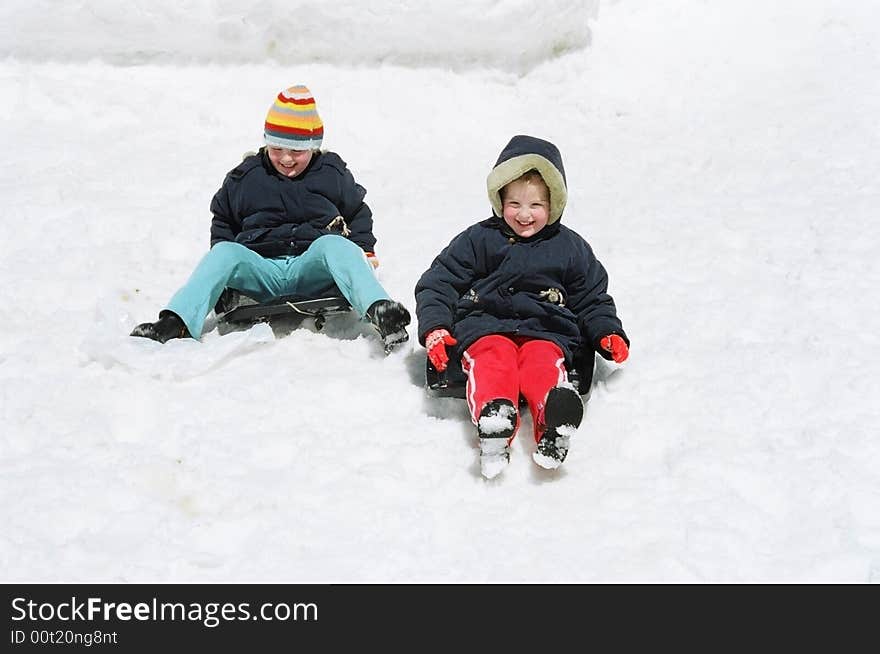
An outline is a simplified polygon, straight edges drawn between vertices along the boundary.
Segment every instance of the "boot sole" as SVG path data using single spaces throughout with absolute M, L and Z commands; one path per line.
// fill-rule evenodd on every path
M 580 396 L 572 389 L 564 387 L 556 387 L 549 391 L 545 407 L 545 420 L 546 430 L 538 445 L 538 450 L 533 453 L 533 460 L 541 467 L 547 469 L 556 469 L 564 462 L 569 450 L 571 438 L 577 430 L 583 417 L 584 407 Z
M 547 430 L 556 429 L 566 424 L 576 429 L 582 421 L 584 410 L 583 402 L 577 392 L 572 389 L 561 387 L 555 387 L 549 391 L 545 407 L 545 423 Z
M 492 479 L 503 471 L 509 463 L 510 457 L 509 441 L 515 433 L 517 411 L 515 406 L 507 401 L 493 407 L 488 404 L 481 414 L 478 424 L 481 474 L 488 479 Z

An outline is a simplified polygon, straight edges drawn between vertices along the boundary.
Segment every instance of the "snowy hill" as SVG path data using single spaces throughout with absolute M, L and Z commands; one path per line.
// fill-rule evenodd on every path
M 243 6 L 221 0 L 182 2 L 178 0 L 133 0 L 122 9 L 114 0 L 57 3 L 50 0 L 7 0 L 0 10 L 0 55 L 39 61 L 102 60 L 125 65 L 151 63 L 266 63 L 295 66 L 313 62 L 373 66 L 385 63 L 413 66 L 494 67 L 515 71 L 526 70 L 543 61 L 586 46 L 590 40 L 589 19 L 596 16 L 599 0 L 544 0 L 538 12 L 533 2 L 521 0 L 437 0 L 428 4 L 419 0 L 381 0 L 367 5 L 356 0 L 338 0 L 331 3 L 317 3 L 304 0 L 268 0 Z
M 374 14 L 349 1 L 310 18 L 304 42 L 293 39 L 289 3 L 259 3 L 265 13 L 235 14 L 228 3 L 137 3 L 125 14 L 112 3 L 6 3 L 0 13 L 0 138 L 6 146 L 0 169 L 5 237 L 0 243 L 4 319 L 0 340 L 0 520 L 0 578 L 6 581 L 453 581 L 877 581 L 880 577 L 880 489 L 878 287 L 880 29 L 870 0 L 709 3 L 692 0 L 551 3 L 534 18 L 528 2 L 442 3 L 419 15 L 416 3 L 380 3 Z M 277 90 L 298 82 L 311 87 L 326 127 L 325 147 L 340 153 L 364 187 L 376 220 L 381 280 L 391 294 L 414 309 L 413 286 L 434 255 L 463 227 L 490 214 L 484 180 L 502 145 L 516 132 L 556 141 L 564 157 L 571 194 L 563 221 L 586 236 L 610 274 L 611 290 L 634 347 L 620 370 L 601 361 L 584 420 L 564 467 L 552 474 L 533 465 L 526 420 L 508 469 L 493 483 L 480 478 L 474 434 L 462 402 L 426 398 L 422 384 L 424 351 L 415 344 L 385 359 L 364 325 L 344 318 L 277 337 L 267 328 L 164 345 L 126 337 L 135 323 L 153 318 L 208 248 L 209 200 L 243 152 L 260 145 L 264 115 Z M 428 23 L 438 30 L 437 38 L 416 38 Z M 363 30 L 340 35 L 356 17 Z

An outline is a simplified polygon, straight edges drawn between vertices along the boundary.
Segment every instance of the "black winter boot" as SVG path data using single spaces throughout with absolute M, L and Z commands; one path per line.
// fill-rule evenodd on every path
M 143 323 L 135 327 L 130 336 L 143 337 L 148 338 L 163 343 L 171 339 L 185 337 L 189 335 L 186 327 L 181 318 L 171 311 L 164 310 L 159 313 L 159 318 L 156 322 L 150 323 Z
M 477 426 L 480 445 L 480 456 L 481 472 L 484 477 L 491 479 L 501 473 L 509 462 L 510 456 L 509 442 L 515 432 L 517 420 L 517 409 L 511 401 L 506 399 L 495 399 L 488 402 L 481 411 Z
M 371 305 L 366 313 L 366 318 L 377 330 L 384 344 L 386 353 L 390 352 L 394 347 L 407 341 L 409 337 L 406 328 L 411 322 L 410 312 L 400 303 L 390 300 L 379 300 Z
M 537 450 L 533 455 L 533 459 L 540 466 L 549 469 L 558 468 L 566 458 L 569 448 L 571 438 L 576 432 L 582 420 L 584 409 L 580 395 L 570 385 L 554 387 L 549 391 L 545 405 L 544 415 L 546 428 L 537 445 Z

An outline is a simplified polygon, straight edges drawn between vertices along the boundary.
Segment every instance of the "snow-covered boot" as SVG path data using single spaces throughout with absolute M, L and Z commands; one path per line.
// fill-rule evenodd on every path
M 411 322 L 410 312 L 401 303 L 391 300 L 379 300 L 371 305 L 366 312 L 366 318 L 377 330 L 384 344 L 386 353 L 390 352 L 394 347 L 407 341 L 409 337 L 406 328 Z
M 581 397 L 571 385 L 566 384 L 552 388 L 549 392 L 545 404 L 544 414 L 545 430 L 537 445 L 537 450 L 533 455 L 534 461 L 543 468 L 552 469 L 558 468 L 566 458 L 569 448 L 571 437 L 575 434 L 583 416 L 584 409 Z
M 477 426 L 479 435 L 481 472 L 484 477 L 491 479 L 501 473 L 509 462 L 510 456 L 509 442 L 516 430 L 517 412 L 516 408 L 510 400 L 504 399 L 496 399 L 488 402 L 481 411 Z
M 159 313 L 159 318 L 156 322 L 150 323 L 143 323 L 135 327 L 130 336 L 143 337 L 148 338 L 162 343 L 175 338 L 182 338 L 188 336 L 188 331 L 181 318 L 171 311 L 164 310 Z

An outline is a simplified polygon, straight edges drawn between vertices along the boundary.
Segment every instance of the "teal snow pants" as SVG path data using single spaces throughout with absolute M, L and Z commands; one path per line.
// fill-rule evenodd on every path
M 325 235 L 315 240 L 302 255 L 266 258 L 236 242 L 218 242 L 201 260 L 186 283 L 172 298 L 165 308 L 177 314 L 184 322 L 191 336 L 197 339 L 201 336 L 205 320 L 225 288 L 235 289 L 261 302 L 285 295 L 294 294 L 317 297 L 335 286 L 362 317 L 373 302 L 390 298 L 378 281 L 371 265 L 366 259 L 364 252 L 354 243 L 339 235 Z

